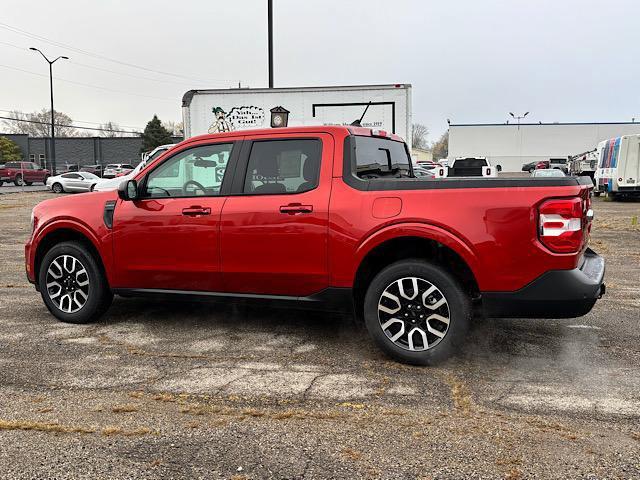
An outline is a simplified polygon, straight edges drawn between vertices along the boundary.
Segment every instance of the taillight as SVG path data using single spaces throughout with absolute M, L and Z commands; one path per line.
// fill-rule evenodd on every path
M 567 199 L 553 199 L 546 201 L 539 206 L 539 237 L 541 242 L 553 252 L 562 253 L 575 253 L 581 248 L 584 239 L 583 230 L 583 221 L 584 207 L 582 199 L 578 197 Z

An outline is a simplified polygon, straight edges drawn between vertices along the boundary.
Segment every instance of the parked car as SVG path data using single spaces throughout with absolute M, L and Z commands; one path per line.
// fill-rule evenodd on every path
M 50 174 L 49 170 L 43 168 L 32 162 L 8 162 L 0 170 L 0 185 L 5 182 L 12 182 L 17 186 L 25 185 L 29 186 L 36 182 L 40 182 L 45 183 Z
M 49 177 L 46 182 L 46 186 L 55 193 L 74 192 L 87 192 L 92 190 L 94 186 L 100 179 L 99 177 L 89 172 L 68 172 L 55 176 Z
M 198 299 L 261 299 L 309 308 L 345 308 L 363 318 L 374 342 L 393 358 L 413 364 L 430 364 L 447 358 L 462 343 L 475 310 L 488 317 L 567 318 L 587 314 L 604 291 L 604 260 L 588 247 L 593 215 L 590 207 L 592 184 L 588 178 L 458 178 L 451 182 L 414 179 L 408 147 L 398 136 L 361 127 L 315 126 L 236 131 L 195 137 L 184 141 L 122 183 L 117 190 L 46 200 L 32 210 L 32 232 L 25 247 L 27 277 L 36 286 L 50 312 L 63 322 L 80 323 L 94 321 L 108 309 L 114 295 Z
M 433 169 L 431 170 L 424 168 L 418 167 L 414 167 L 413 170 L 414 176 L 418 178 L 435 178 L 435 174 Z
M 161 145 L 147 154 L 143 155 L 143 160 L 129 173 L 112 178 L 106 179 L 107 178 L 102 179 L 94 186 L 93 191 L 101 191 L 116 190 L 121 183 L 125 180 L 133 177 L 143 168 L 149 163 L 153 162 L 176 144 Z
M 534 170 L 531 176 L 537 178 L 542 177 L 546 178 L 551 177 L 564 177 L 566 176 L 564 172 L 562 170 L 553 168 L 555 169 L 540 169 Z
M 75 172 L 79 171 L 80 169 L 80 165 L 76 163 L 77 164 L 65 164 L 65 167 L 62 173 Z
M 104 169 L 103 178 L 114 178 L 120 175 L 124 175 L 132 171 L 135 168 L 129 164 L 108 164 Z
M 542 161 L 535 161 L 527 163 L 522 166 L 522 171 L 526 171 L 530 173 L 532 173 L 537 169 L 544 169 L 549 168 L 549 161 L 544 160 Z
M 102 177 L 102 173 L 103 169 L 102 165 L 98 164 L 94 164 L 96 165 L 87 165 L 80 167 L 80 171 L 88 172 L 93 174 L 99 177 Z

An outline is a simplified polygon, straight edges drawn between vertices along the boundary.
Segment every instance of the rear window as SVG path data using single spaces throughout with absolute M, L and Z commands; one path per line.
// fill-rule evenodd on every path
M 119 168 L 119 165 L 115 164 L 109 164 L 105 167 L 108 169 L 115 169 Z
M 474 158 L 468 158 L 466 159 L 459 159 L 455 160 L 454 168 L 476 168 L 481 167 L 488 166 L 486 159 Z
M 133 169 L 134 167 L 132 165 L 128 164 L 123 164 L 122 167 L 124 169 Z
M 12 169 L 20 168 L 20 163 L 18 162 L 9 162 L 5 164 L 5 168 L 14 168 Z
M 411 160 L 403 142 L 383 138 L 360 136 L 354 136 L 354 143 L 355 144 L 356 174 L 362 178 L 375 178 L 379 176 L 383 177 L 392 175 L 399 176 L 407 176 L 410 170 Z

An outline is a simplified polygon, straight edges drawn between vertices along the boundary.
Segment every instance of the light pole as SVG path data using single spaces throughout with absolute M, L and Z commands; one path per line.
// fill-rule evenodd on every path
M 514 113 L 513 112 L 509 112 L 509 113 L 513 118 L 517 120 L 518 128 L 519 129 L 521 119 L 525 118 L 530 112 L 526 111 L 523 115 L 519 116 L 514 115 Z
M 55 132 L 54 128 L 55 123 L 54 118 L 53 87 L 52 66 L 57 60 L 62 59 L 70 59 L 65 56 L 59 56 L 52 61 L 48 59 L 46 55 L 41 51 L 34 47 L 30 47 L 30 50 L 35 51 L 41 54 L 43 58 L 47 61 L 49 65 L 50 81 L 50 95 L 51 123 L 51 171 L 54 176 L 56 173 L 55 140 Z
M 268 0 L 268 76 L 269 88 L 273 88 L 273 0 Z

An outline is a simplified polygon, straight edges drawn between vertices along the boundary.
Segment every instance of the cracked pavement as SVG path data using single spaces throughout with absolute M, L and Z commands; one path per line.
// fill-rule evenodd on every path
M 640 474 L 640 228 L 631 222 L 640 212 L 640 203 L 594 201 L 596 216 L 591 246 L 607 259 L 607 294 L 587 317 L 568 320 L 477 320 L 462 354 L 435 368 L 409 367 L 388 359 L 371 344 L 364 328 L 348 316 L 220 303 L 179 303 L 117 298 L 103 320 L 93 325 L 67 325 L 54 320 L 24 275 L 23 246 L 28 234 L 30 208 L 51 194 L 39 192 L 0 196 L 0 478 L 384 478 L 639 478 Z

